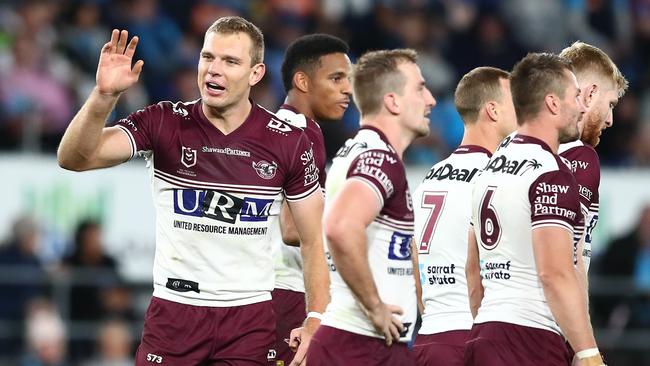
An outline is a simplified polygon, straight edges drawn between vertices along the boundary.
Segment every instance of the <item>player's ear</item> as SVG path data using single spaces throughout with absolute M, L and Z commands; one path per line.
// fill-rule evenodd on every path
M 560 110 L 560 101 L 559 97 L 555 94 L 547 94 L 544 99 L 544 104 L 551 114 L 555 115 L 559 114 Z
M 307 74 L 301 71 L 297 71 L 299 72 L 294 73 L 292 81 L 294 88 L 295 88 L 304 93 L 308 93 L 309 91 L 309 78 Z
M 252 67 L 252 70 L 249 76 L 249 85 L 252 86 L 256 85 L 263 77 L 265 73 L 265 64 L 263 63 L 258 63 Z
M 399 101 L 396 94 L 394 93 L 388 93 L 383 96 L 383 101 L 384 105 L 388 111 L 392 114 L 396 115 L 400 114 L 401 108 Z
M 590 84 L 583 92 L 581 95 L 583 103 L 587 109 L 588 108 L 589 108 L 596 97 L 599 91 L 599 88 L 597 84 Z
M 498 105 L 499 104 L 494 101 L 488 101 L 488 102 L 484 104 L 484 109 L 491 120 L 495 122 L 497 121 L 499 116 Z

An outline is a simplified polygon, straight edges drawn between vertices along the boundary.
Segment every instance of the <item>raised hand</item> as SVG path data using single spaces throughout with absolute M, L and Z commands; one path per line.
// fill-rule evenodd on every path
M 402 315 L 403 311 L 399 306 L 386 304 L 382 302 L 378 302 L 372 309 L 368 309 L 367 314 L 373 325 L 377 331 L 384 335 L 386 345 L 391 346 L 393 342 L 399 341 L 400 335 L 404 328 L 402 322 L 394 315 Z
M 138 36 L 133 37 L 127 45 L 128 31 L 114 29 L 111 36 L 111 40 L 103 46 L 100 55 L 96 78 L 97 88 L 100 93 L 106 95 L 118 95 L 136 83 L 142 70 L 144 63 L 142 60 L 138 60 L 132 68 L 132 61 L 138 42 Z

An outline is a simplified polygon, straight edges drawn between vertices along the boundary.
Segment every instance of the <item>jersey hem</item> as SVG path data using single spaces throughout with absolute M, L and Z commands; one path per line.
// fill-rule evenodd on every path
M 563 336 L 558 325 L 557 329 L 553 327 L 526 320 L 520 318 L 512 319 L 514 318 L 505 319 L 499 316 L 492 316 L 496 314 L 490 314 L 490 316 L 478 314 L 476 318 L 474 323 L 478 324 L 490 322 L 500 322 L 540 329 L 552 332 L 561 336 Z
M 324 317 L 321 324 L 334 328 L 348 332 L 360 335 L 379 339 L 383 339 L 384 337 L 376 333 L 365 330 L 358 329 L 358 327 L 329 318 Z M 398 342 L 403 343 L 408 343 L 412 334 L 408 334 L 408 337 L 403 337 L 398 340 Z
M 248 305 L 271 300 L 271 296 L 270 292 L 256 293 L 251 293 L 251 296 L 243 299 L 225 300 L 219 300 L 215 299 L 211 300 L 199 299 L 192 299 L 176 295 L 163 290 L 164 289 L 154 289 L 153 296 L 166 300 L 186 305 L 209 307 L 230 307 Z

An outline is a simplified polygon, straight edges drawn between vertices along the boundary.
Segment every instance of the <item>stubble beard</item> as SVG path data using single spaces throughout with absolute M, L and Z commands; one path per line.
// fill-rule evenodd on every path
M 600 127 L 602 123 L 602 114 L 601 114 L 594 110 L 593 112 L 588 115 L 583 116 L 585 119 L 582 133 L 580 139 L 583 143 L 587 144 L 593 147 L 597 146 L 600 140 L 599 136 L 600 132 Z
M 580 133 L 578 127 L 578 122 L 569 125 L 559 131 L 559 137 L 558 135 L 559 143 L 561 144 L 575 141 L 580 138 Z M 580 117 L 575 117 L 578 118 Z

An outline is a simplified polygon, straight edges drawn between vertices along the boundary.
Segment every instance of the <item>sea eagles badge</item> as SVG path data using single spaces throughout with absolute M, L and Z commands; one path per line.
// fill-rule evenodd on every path
M 255 163 L 254 161 L 251 166 L 254 168 L 258 176 L 264 179 L 272 179 L 276 174 L 277 168 L 277 164 L 274 162 L 270 163 L 264 160 Z

